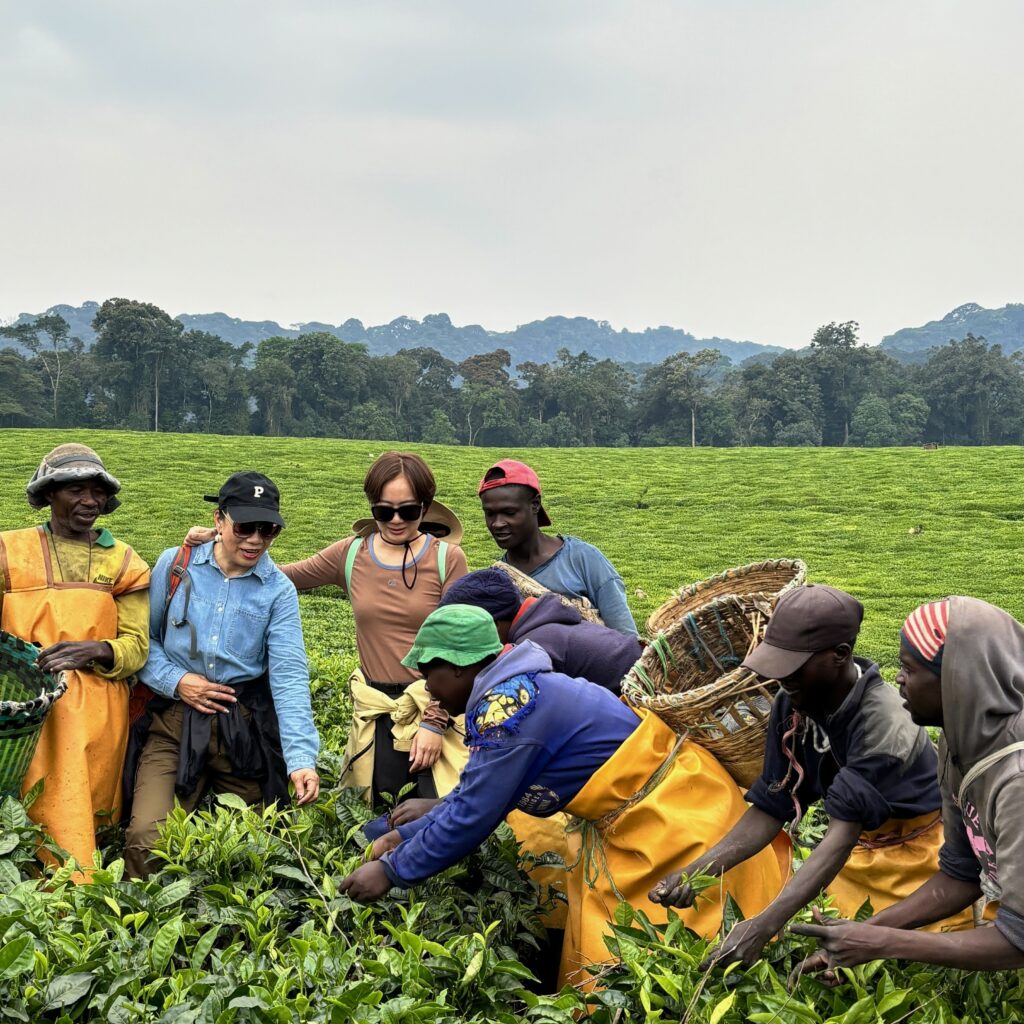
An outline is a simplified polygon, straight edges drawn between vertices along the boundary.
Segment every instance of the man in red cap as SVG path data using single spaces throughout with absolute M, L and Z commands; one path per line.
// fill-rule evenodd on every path
M 751 807 L 728 835 L 702 858 L 664 879 L 651 893 L 651 900 L 667 906 L 687 907 L 696 897 L 686 878 L 698 873 L 720 875 L 768 845 L 789 821 L 792 836 L 808 806 L 821 798 L 828 821 L 827 832 L 777 898 L 760 915 L 736 925 L 710 959 L 722 965 L 735 961 L 752 963 L 790 918 L 826 889 L 844 917 L 854 917 L 865 901 L 877 912 L 903 899 L 936 871 L 943 832 L 935 750 L 924 729 L 912 720 L 896 690 L 884 682 L 876 664 L 852 654 L 863 615 L 863 605 L 848 594 L 825 585 L 809 585 L 791 590 L 780 599 L 767 628 L 765 638 L 743 663 L 760 677 L 779 679 L 781 688 L 772 706 L 763 771 L 746 795 Z M 969 926 L 969 915 L 941 922 L 945 928 Z
M 596 547 L 573 536 L 543 534 L 540 528 L 552 524 L 541 503 L 541 484 L 534 470 L 522 462 L 506 459 L 496 463 L 487 470 L 478 489 L 488 530 L 504 552 L 502 559 L 550 590 L 573 599 L 586 598 L 594 605 L 606 625 L 628 636 L 637 636 L 637 628 L 628 607 L 623 581 L 616 569 Z

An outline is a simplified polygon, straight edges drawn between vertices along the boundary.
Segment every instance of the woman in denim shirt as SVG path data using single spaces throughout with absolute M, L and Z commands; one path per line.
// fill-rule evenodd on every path
M 132 731 L 136 755 L 125 769 L 134 778 L 132 815 L 126 839 L 125 861 L 128 874 L 144 878 L 151 868 L 149 856 L 161 823 L 177 800 L 190 811 L 208 789 L 234 793 L 250 803 L 287 799 L 289 777 L 299 805 L 317 800 L 320 780 L 314 768 L 320 740 L 312 717 L 308 673 L 296 589 L 270 558 L 269 547 L 283 525 L 278 488 L 264 475 L 247 472 L 233 474 L 220 490 L 214 517 L 219 539 L 193 549 L 188 566 L 165 610 L 166 596 L 179 548 L 165 550 L 154 569 L 150 613 L 150 655 L 140 677 L 157 695 Z

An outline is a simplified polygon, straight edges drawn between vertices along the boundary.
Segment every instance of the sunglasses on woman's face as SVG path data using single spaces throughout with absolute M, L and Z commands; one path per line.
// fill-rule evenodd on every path
M 231 525 L 234 536 L 238 538 L 249 538 L 253 533 L 258 532 L 261 539 L 271 540 L 277 537 L 281 531 L 281 525 L 267 522 L 259 522 L 237 523 L 232 520 Z
M 403 522 L 414 522 L 421 518 L 423 511 L 423 505 L 419 503 L 407 503 L 396 506 L 381 504 L 372 504 L 370 510 L 375 521 L 383 523 L 391 522 L 396 513 Z

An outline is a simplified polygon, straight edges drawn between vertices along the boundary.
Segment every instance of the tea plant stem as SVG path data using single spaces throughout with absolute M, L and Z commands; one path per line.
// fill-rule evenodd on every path
M 313 879 L 300 850 L 290 838 L 285 837 L 286 845 L 292 850 L 296 857 L 301 871 L 324 906 L 326 913 L 327 933 L 333 933 L 335 929 L 335 917 L 329 906 L 325 895 Z

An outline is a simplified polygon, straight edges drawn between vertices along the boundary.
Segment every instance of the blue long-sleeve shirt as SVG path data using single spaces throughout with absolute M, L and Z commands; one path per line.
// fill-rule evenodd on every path
M 530 571 L 529 575 L 547 589 L 571 598 L 586 597 L 597 609 L 605 625 L 628 636 L 638 636 L 638 631 L 627 603 L 625 586 L 619 573 L 603 553 L 594 546 L 576 537 L 558 535 L 564 544 L 548 561 Z
M 161 641 L 160 632 L 171 567 L 179 548 L 164 550 L 153 571 L 150 592 L 150 647 L 148 660 L 139 675 L 158 694 L 174 698 L 176 686 L 186 673 L 197 673 L 212 682 L 230 686 L 268 674 L 288 773 L 315 766 L 320 738 L 312 717 L 307 664 L 296 589 L 265 552 L 253 567 L 240 576 L 226 577 L 214 558 L 212 542 L 194 549 L 187 570 L 192 584 L 187 617 L 196 630 L 196 657 L 190 656 L 190 632 L 187 626 L 176 627 L 173 622 L 184 614 L 186 587 L 179 584 L 170 605 L 166 634 Z
M 639 717 L 607 690 L 586 681 L 552 672 L 548 654 L 527 640 L 500 657 L 476 678 L 467 708 L 466 741 L 472 750 L 457 787 L 423 817 L 398 829 L 404 842 L 380 860 L 394 885 L 407 887 L 431 876 L 461 859 L 483 842 L 513 808 L 542 817 L 563 809 L 639 725 Z

